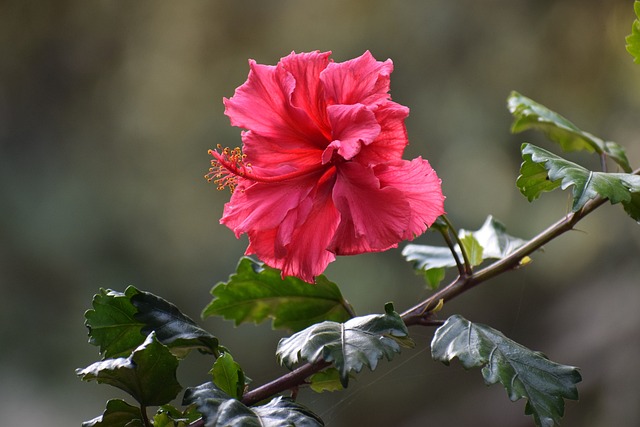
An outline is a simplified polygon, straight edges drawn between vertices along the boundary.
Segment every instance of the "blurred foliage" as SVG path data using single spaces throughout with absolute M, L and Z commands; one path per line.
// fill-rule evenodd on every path
M 246 79 L 248 57 L 271 65 L 291 51 L 331 50 L 339 62 L 370 50 L 379 59 L 393 58 L 396 69 L 392 77 L 392 98 L 410 107 L 408 157 L 424 155 L 442 177 L 449 217 L 461 228 L 476 229 L 489 213 L 501 219 L 512 233 L 526 239 L 571 209 L 565 195 L 552 194 L 531 207 L 515 187 L 522 141 L 545 145 L 535 133 L 509 134 L 511 120 L 504 101 L 512 89 L 529 95 L 583 128 L 626 146 L 632 167 L 640 163 L 637 116 L 640 109 L 640 71 L 624 48 L 634 17 L 631 1 L 469 0 L 410 0 L 396 3 L 381 0 L 154 2 L 60 0 L 56 2 L 8 1 L 0 5 L 0 263 L 2 342 L 6 343 L 0 356 L 0 405 L 6 425 L 78 425 L 102 409 L 105 395 L 76 380 L 72 370 L 92 359 L 81 315 L 98 287 L 124 290 L 129 283 L 165 296 L 194 317 L 200 313 L 212 285 L 231 274 L 247 243 L 217 223 L 229 194 L 218 192 L 202 178 L 208 167 L 207 148 L 239 144 L 239 130 L 229 126 L 221 101 Z M 554 242 L 527 269 L 479 289 L 452 305 L 472 319 L 493 325 L 529 347 L 545 348 L 552 357 L 581 367 L 584 378 L 580 404 L 569 404 L 563 426 L 630 426 L 640 424 L 638 408 L 640 372 L 601 368 L 636 364 L 640 320 L 637 252 L 640 247 L 640 233 L 632 221 L 609 221 L 604 207 L 571 235 Z M 478 418 L 493 426 L 523 424 L 522 410 L 468 381 L 469 376 L 444 370 L 418 354 L 399 358 L 419 368 L 403 382 L 376 379 L 399 403 L 381 402 L 364 374 L 339 403 L 328 393 L 313 405 L 331 426 L 367 424 L 423 425 L 425 419 L 440 426 L 477 425 Z M 327 271 L 359 313 L 371 312 L 390 299 L 400 311 L 426 292 L 398 251 L 339 259 Z M 272 360 L 242 346 L 245 341 L 271 355 L 279 333 L 264 327 L 242 326 L 234 330 L 230 322 L 206 321 L 257 383 L 276 377 Z M 433 331 L 423 330 L 411 335 L 425 347 Z M 72 399 L 74 410 L 61 413 L 55 405 Z M 442 245 L 435 232 L 418 241 Z M 384 412 L 367 410 L 384 403 Z

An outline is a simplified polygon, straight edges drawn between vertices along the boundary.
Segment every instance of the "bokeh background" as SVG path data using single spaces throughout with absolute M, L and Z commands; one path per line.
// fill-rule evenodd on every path
M 239 145 L 239 129 L 230 127 L 221 101 L 246 79 L 249 58 L 272 65 L 291 51 L 332 50 L 335 61 L 347 60 L 369 50 L 380 60 L 393 58 L 392 99 L 410 107 L 408 158 L 421 155 L 429 159 L 443 179 L 448 215 L 460 228 L 477 229 L 490 213 L 506 224 L 510 233 L 527 239 L 569 211 L 567 193 L 548 194 L 530 205 L 514 187 L 520 162 L 519 145 L 526 140 L 556 149 L 534 132 L 512 136 L 505 98 L 514 89 L 561 113 L 586 130 L 626 146 L 632 165 L 640 166 L 640 69 L 624 48 L 634 18 L 631 0 L 536 0 L 410 0 L 397 2 L 379 0 L 161 1 L 98 1 L 60 0 L 55 2 L 11 1 L 0 3 L 0 418 L 3 425 L 68 427 L 101 414 L 108 397 L 125 397 L 108 386 L 80 382 L 73 371 L 98 359 L 97 349 L 88 344 L 83 314 L 100 287 L 122 290 L 130 284 L 165 297 L 198 320 L 211 286 L 231 274 L 247 243 L 217 223 L 229 192 L 218 192 L 202 178 L 208 167 L 207 148 Z M 561 362 L 582 367 L 581 402 L 568 402 L 563 426 L 640 426 L 640 257 L 640 228 L 616 206 L 606 205 L 580 224 L 578 228 L 535 254 L 533 264 L 484 285 L 445 306 L 443 316 L 458 313 L 501 330 L 508 336 Z M 430 360 L 428 348 L 433 329 L 412 329 L 418 347 L 380 365 L 376 373 L 362 372 L 345 392 L 317 395 L 305 390 L 300 399 L 323 417 L 328 426 L 531 426 L 522 402 L 510 403 L 502 386 L 485 387 L 478 370 L 466 372 L 455 362 L 449 368 Z M 388 300 L 401 310 L 429 294 L 396 249 L 386 253 L 340 258 L 326 271 L 360 313 L 380 312 Z M 267 324 L 234 328 L 231 322 L 209 318 L 201 323 L 218 336 L 258 385 L 283 373 L 273 356 L 279 333 Z M 194 353 L 179 373 L 183 386 L 206 382 L 211 359 Z M 596 169 L 597 160 L 578 154 L 572 157 Z M 441 244 L 436 234 L 426 234 L 418 243 Z

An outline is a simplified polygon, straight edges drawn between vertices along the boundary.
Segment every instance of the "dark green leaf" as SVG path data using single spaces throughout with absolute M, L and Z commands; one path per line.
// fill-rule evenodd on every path
M 515 401 L 521 398 L 528 398 L 525 414 L 532 414 L 538 426 L 551 427 L 558 423 L 564 413 L 564 399 L 578 399 L 576 384 L 582 380 L 577 368 L 552 362 L 539 352 L 535 352 L 511 340 L 498 331 L 485 325 L 475 324 L 455 314 L 447 320 L 444 325 L 437 329 L 431 345 L 432 357 L 447 364 L 453 359 L 457 357 L 465 368 L 482 367 L 482 374 L 487 385 L 499 382 L 504 386 L 511 401 Z
M 514 117 L 512 132 L 516 133 L 531 129 L 537 129 L 543 131 L 549 139 L 559 144 L 564 151 L 577 151 L 584 150 L 588 152 L 594 152 L 608 156 L 614 161 L 626 172 L 632 172 L 623 147 L 611 141 L 605 141 L 587 132 L 581 130 L 568 120 L 544 106 L 516 92 L 512 92 L 507 101 L 509 110 Z
M 313 375 L 309 378 L 310 388 L 314 391 L 318 393 L 326 391 L 337 391 L 343 389 L 340 376 L 340 372 L 335 368 L 331 367 L 324 370 Z
M 634 9 L 637 19 L 635 19 L 632 25 L 632 33 L 626 37 L 627 46 L 626 47 L 627 51 L 634 57 L 634 63 L 640 63 L 640 2 L 635 0 L 634 5 Z
M 343 387 L 347 387 L 350 372 L 360 372 L 364 364 L 372 370 L 376 368 L 379 359 L 385 357 L 390 361 L 395 353 L 399 353 L 401 346 L 410 347 L 414 344 L 408 337 L 407 328 L 398 314 L 394 311 L 392 305 L 388 304 L 385 308 L 386 313 L 382 315 L 371 315 L 353 318 L 345 323 L 326 321 L 312 326 L 289 337 L 280 340 L 276 353 L 278 360 L 290 368 L 295 364 L 301 361 L 313 363 L 323 360 L 327 362 L 333 362 L 340 373 L 340 377 Z
M 226 319 L 234 320 L 236 325 L 246 322 L 260 323 L 269 317 L 273 319 L 272 328 L 297 331 L 319 322 L 326 320 L 341 322 L 353 317 L 352 309 L 341 293 L 338 287 L 323 276 L 318 276 L 316 284 L 312 285 L 294 277 L 286 277 L 282 280 L 280 271 L 258 263 L 247 257 L 241 259 L 236 271 L 226 283 L 218 283 L 211 292 L 215 299 L 203 311 L 203 317 L 222 316 Z
M 469 231 L 462 229 L 457 233 L 464 245 L 467 253 L 471 255 L 471 265 L 478 265 L 482 259 L 501 259 L 507 257 L 514 251 L 526 243 L 528 241 L 507 234 L 505 226 L 491 216 L 488 216 L 481 228 L 476 231 Z M 403 249 L 402 253 L 408 261 L 414 261 L 416 269 L 428 271 L 432 269 L 455 267 L 456 263 L 449 247 L 444 247 L 410 244 Z M 462 259 L 461 250 L 456 247 L 459 259 Z
M 225 352 L 216 359 L 210 372 L 213 377 L 213 381 L 217 387 L 229 395 L 233 398 L 240 399 L 243 395 L 245 384 L 245 379 L 244 374 L 240 366 L 229 353 Z
M 168 347 L 179 357 L 184 357 L 191 349 L 197 349 L 204 353 L 217 354 L 218 342 L 217 338 L 197 325 L 193 320 L 179 310 L 176 306 L 157 296 L 147 292 L 140 291 L 131 297 L 131 303 L 139 310 L 135 315 L 136 319 L 144 323 L 143 333 L 148 334 L 155 330 L 157 339 Z
M 141 410 L 139 407 L 133 406 L 120 399 L 113 399 L 108 401 L 104 413 L 100 416 L 92 420 L 82 423 L 82 427 L 142 427 L 143 425 Z
M 523 144 L 522 149 L 524 165 L 534 163 L 542 165 L 548 171 L 548 179 L 553 182 L 559 183 L 562 189 L 572 186 L 573 205 L 571 209 L 575 212 L 582 208 L 588 201 L 599 196 L 608 199 L 613 204 L 622 203 L 626 211 L 635 221 L 640 221 L 640 199 L 637 195 L 640 190 L 640 176 L 626 173 L 607 173 L 590 171 L 581 166 L 560 157 L 543 149 L 530 144 Z M 539 173 L 531 176 L 525 175 L 526 171 L 534 168 L 522 166 L 521 171 L 522 175 L 517 180 L 521 192 L 530 200 L 536 199 L 545 188 L 537 183 L 544 179 Z
M 202 414 L 205 421 L 205 427 L 316 427 L 324 425 L 319 417 L 303 406 L 285 398 L 277 397 L 264 405 L 253 407 L 247 407 L 238 400 L 232 398 L 210 382 L 197 387 L 186 389 L 184 400 L 184 404 L 195 404 L 198 410 Z
M 135 287 L 129 286 L 124 293 L 101 289 L 99 294 L 94 295 L 92 308 L 85 313 L 86 320 L 85 324 L 89 330 L 89 343 L 100 347 L 100 352 L 106 358 L 127 356 L 144 341 L 145 336 L 141 334 L 142 323 L 134 317 L 136 309 L 130 302 L 130 298 L 139 292 Z
M 95 380 L 99 383 L 105 383 L 121 389 L 133 396 L 141 405 L 149 406 L 162 405 L 174 399 L 181 389 L 181 387 L 176 378 L 176 372 L 178 365 L 178 359 L 172 354 L 168 348 L 156 339 L 155 333 L 151 333 L 141 345 L 127 358 L 108 359 L 95 363 L 84 369 L 77 369 L 76 374 L 86 381 Z

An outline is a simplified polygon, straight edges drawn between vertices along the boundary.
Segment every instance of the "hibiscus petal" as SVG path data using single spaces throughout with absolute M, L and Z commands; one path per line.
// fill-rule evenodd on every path
M 252 168 L 264 175 L 277 175 L 276 170 L 282 170 L 283 166 L 287 166 L 290 171 L 307 169 L 316 166 L 321 163 L 321 158 L 324 147 L 320 148 L 311 141 L 304 139 L 297 139 L 285 142 L 278 138 L 266 137 L 255 133 L 251 131 L 246 131 L 242 133 L 243 146 L 243 153 L 247 156 L 246 161 L 251 164 Z
M 376 166 L 374 172 L 383 188 L 393 187 L 402 192 L 405 199 L 409 202 L 411 215 L 409 226 L 403 235 L 403 239 L 411 240 L 416 236 L 421 234 L 434 223 L 438 216 L 444 214 L 444 197 L 441 186 L 441 182 L 436 173 L 431 167 L 428 161 L 419 157 L 410 161 L 403 160 Z
M 411 216 L 408 202 L 399 190 L 389 186 L 382 188 L 372 169 L 354 162 L 348 162 L 340 164 L 333 194 L 333 200 L 341 215 L 340 224 L 329 247 L 333 251 L 338 255 L 349 255 L 369 252 L 382 251 L 397 246 L 408 226 Z
M 286 70 L 292 75 L 296 82 L 296 85 L 292 95 L 292 104 L 304 110 L 315 122 L 317 126 L 329 135 L 330 131 L 326 115 L 326 106 L 323 87 L 320 81 L 320 74 L 332 60 L 328 59 L 332 52 L 325 52 L 321 53 L 316 51 L 314 52 L 297 54 L 293 53 L 281 59 L 281 62 Z
M 327 250 L 329 244 L 338 225 L 340 216 L 331 199 L 332 180 L 327 180 L 302 202 L 300 211 L 293 210 L 289 212 L 287 219 L 276 228 L 269 230 L 248 232 L 250 244 L 247 250 L 246 254 L 255 254 L 268 265 L 281 270 L 283 276 L 295 276 L 310 283 L 314 283 L 314 277 L 322 273 L 330 262 L 335 261 L 335 254 Z
M 328 114 L 334 140 L 329 145 L 322 156 L 323 163 L 327 163 L 335 150 L 346 160 L 353 158 L 360 150 L 362 144 L 367 145 L 372 143 L 379 134 L 381 128 L 377 121 L 374 113 L 368 108 L 361 104 L 356 104 L 352 105 L 333 105 L 328 107 Z
M 408 138 L 405 124 L 405 120 L 409 113 L 409 108 L 390 101 L 383 104 L 375 110 L 375 116 L 377 121 L 381 127 L 380 133 L 372 143 L 363 147 L 355 160 L 366 166 L 378 164 L 401 159 L 405 148 L 408 143 Z
M 390 75 L 393 70 L 393 62 L 389 59 L 383 62 L 376 61 L 370 52 L 366 51 L 363 55 L 357 58 L 340 63 L 330 63 L 321 74 L 320 78 L 324 85 L 326 98 L 329 104 L 350 104 L 361 103 L 367 105 L 375 105 L 391 98 L 388 94 L 390 84 Z
M 228 99 L 224 97 L 225 113 L 230 119 L 232 125 L 237 126 L 267 137 L 280 139 L 284 144 L 301 140 L 317 141 L 323 149 L 326 145 L 326 138 L 304 110 L 292 105 L 291 98 L 296 86 L 296 81 L 292 74 L 287 71 L 281 63 L 276 66 L 261 65 L 250 59 L 250 71 L 247 81 L 235 90 L 234 96 Z

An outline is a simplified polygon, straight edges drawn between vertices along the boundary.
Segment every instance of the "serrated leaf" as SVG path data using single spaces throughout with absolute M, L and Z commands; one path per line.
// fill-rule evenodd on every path
M 216 386 L 233 398 L 240 399 L 243 395 L 245 384 L 245 376 L 240 366 L 229 353 L 225 352 L 216 359 L 210 372 L 213 377 L 213 381 Z
M 505 226 L 491 216 L 488 216 L 481 228 L 475 231 L 459 230 L 458 235 L 463 241 L 468 254 L 471 253 L 472 257 L 471 261 L 472 265 L 478 265 L 480 260 L 505 258 L 518 248 L 527 243 L 527 241 L 507 234 Z M 455 267 L 456 263 L 451 251 L 448 247 L 431 246 L 427 245 L 408 244 L 401 253 L 408 261 L 413 262 L 416 269 L 425 270 Z M 461 250 L 456 245 L 456 251 L 462 260 Z M 476 244 L 482 248 L 481 252 L 476 248 Z M 467 236 L 473 236 L 473 241 Z
M 371 370 L 375 369 L 379 360 L 384 357 L 391 361 L 395 353 L 399 353 L 401 346 L 410 347 L 414 344 L 408 336 L 408 330 L 399 315 L 393 309 L 391 304 L 385 306 L 386 313 L 382 314 L 357 317 L 343 323 L 327 321 L 314 325 L 289 337 L 280 340 L 276 351 L 276 355 L 280 363 L 285 365 L 291 369 L 293 365 L 302 361 L 313 363 L 320 361 L 333 362 L 340 373 L 340 377 L 343 387 L 347 387 L 350 372 L 360 372 L 363 366 L 368 366 Z
M 126 357 L 145 340 L 145 336 L 141 333 L 142 323 L 134 317 L 136 309 L 130 302 L 130 298 L 139 292 L 135 287 L 129 286 L 124 293 L 111 290 L 100 289 L 100 293 L 94 296 L 92 306 L 94 308 L 85 312 L 85 324 L 89 331 L 89 342 L 94 345 L 99 346 L 99 351 L 105 358 L 120 357 Z
M 152 406 L 162 405 L 174 399 L 182 387 L 177 381 L 176 374 L 179 360 L 172 354 L 168 348 L 157 340 L 155 333 L 151 333 L 141 345 L 127 358 L 108 359 L 95 363 L 84 369 L 77 369 L 75 373 L 85 381 L 95 380 L 99 383 L 108 384 L 121 389 L 128 393 L 138 401 L 141 405 Z
M 611 141 L 605 141 L 591 134 L 580 129 L 567 119 L 536 102 L 514 91 L 510 95 L 507 101 L 508 109 L 514 117 L 514 121 L 512 125 L 512 133 L 518 133 L 530 129 L 538 129 L 545 133 L 549 139 L 559 144 L 564 151 L 581 151 L 594 152 L 608 156 L 626 172 L 632 172 L 623 147 Z
M 331 367 L 312 375 L 309 379 L 309 384 L 311 389 L 316 392 L 319 393 L 326 391 L 332 392 L 335 391 L 342 390 L 343 388 L 340 377 L 340 372 L 335 368 Z
M 437 329 L 431 344 L 432 358 L 448 365 L 451 360 L 457 357 L 465 368 L 481 367 L 485 382 L 490 385 L 499 382 L 504 386 L 511 401 L 515 401 L 524 398 L 528 399 L 524 413 L 533 415 L 535 421 L 538 426 L 551 427 L 558 424 L 564 413 L 564 399 L 578 399 L 576 384 L 581 381 L 581 376 L 577 368 L 552 362 L 539 352 L 535 352 L 511 340 L 498 331 L 485 325 L 472 323 L 457 314 L 447 320 L 444 325 Z
M 245 256 L 239 263 L 235 274 L 231 275 L 228 281 L 218 283 L 211 291 L 214 298 L 203 312 L 203 317 L 222 316 L 226 319 L 235 321 L 236 325 L 246 322 L 260 323 L 268 318 L 273 320 L 272 325 L 273 329 L 286 329 L 298 331 L 316 323 L 326 320 L 341 322 L 353 317 L 351 307 L 342 295 L 338 287 L 323 276 L 318 276 L 316 284 L 312 285 L 294 277 L 286 277 L 282 280 L 280 271 L 261 264 Z
M 640 176 L 634 174 L 594 172 L 558 156 L 548 151 L 530 144 L 523 144 L 522 149 L 524 165 L 534 163 L 542 165 L 547 171 L 549 180 L 559 183 L 563 190 L 573 185 L 572 193 L 573 199 L 572 211 L 575 212 L 582 208 L 588 201 L 599 196 L 608 199 L 613 204 L 622 203 L 627 213 L 636 221 L 640 221 L 640 198 L 638 194 L 640 190 Z M 532 168 L 521 168 L 522 175 L 518 178 L 517 183 L 522 193 L 531 200 L 539 197 L 541 191 L 546 191 L 537 182 L 543 179 L 539 174 L 532 176 L 525 175 L 526 171 Z
M 634 57 L 634 63 L 640 63 L 640 2 L 635 0 L 634 5 L 634 11 L 637 18 L 633 21 L 632 28 L 632 33 L 626 37 L 627 46 L 626 47 L 627 51 Z
M 218 351 L 218 339 L 214 336 L 200 327 L 189 317 L 183 313 L 173 304 L 153 294 L 139 290 L 135 295 L 131 295 L 131 302 L 138 312 L 133 316 L 144 324 L 142 331 L 145 335 L 155 331 L 158 340 L 170 348 L 175 355 L 182 358 L 192 349 L 197 349 L 202 352 L 216 355 Z
M 249 408 L 238 400 L 232 398 L 211 383 L 207 383 L 200 386 L 186 390 L 183 404 L 194 404 L 202 415 L 205 422 L 205 427 L 314 427 L 325 425 L 320 418 L 302 405 L 282 397 L 277 397 L 264 405 Z
M 133 406 L 120 399 L 112 399 L 107 402 L 105 411 L 102 415 L 91 420 L 82 423 L 82 427 L 143 427 L 141 411 L 139 407 Z

